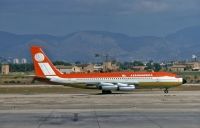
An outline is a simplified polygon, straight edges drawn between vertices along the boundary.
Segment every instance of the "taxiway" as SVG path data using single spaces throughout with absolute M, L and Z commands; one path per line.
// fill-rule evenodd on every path
M 28 95 L 20 94 L 4 94 L 0 95 L 0 128 L 5 128 L 73 128 L 136 128 L 140 127 L 147 128 L 199 128 L 200 124 L 200 91 L 172 91 L 167 95 L 160 91 L 140 91 L 138 92 L 114 94 L 110 95 L 90 94 L 42 94 L 32 94 Z

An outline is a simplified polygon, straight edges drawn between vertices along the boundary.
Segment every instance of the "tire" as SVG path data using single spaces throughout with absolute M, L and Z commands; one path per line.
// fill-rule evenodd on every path
M 111 94 L 113 92 L 110 90 L 102 90 L 102 94 Z

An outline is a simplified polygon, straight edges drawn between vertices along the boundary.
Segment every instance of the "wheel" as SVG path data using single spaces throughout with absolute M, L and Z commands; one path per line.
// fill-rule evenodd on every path
M 110 90 L 102 90 L 102 94 L 111 94 L 113 92 Z
M 168 94 L 166 93 L 168 93 L 168 89 L 166 88 L 164 91 L 164 93 Z

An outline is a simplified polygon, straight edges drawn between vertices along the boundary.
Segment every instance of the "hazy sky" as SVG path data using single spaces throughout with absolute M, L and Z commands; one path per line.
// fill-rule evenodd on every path
M 72 32 L 88 30 L 99 30 L 123 33 L 133 36 L 152 35 L 161 36 L 189 26 L 200 25 L 200 0 L 0 0 L 0 30 L 5 31 L 12 32 L 20 34 L 41 34 L 66 35 Z

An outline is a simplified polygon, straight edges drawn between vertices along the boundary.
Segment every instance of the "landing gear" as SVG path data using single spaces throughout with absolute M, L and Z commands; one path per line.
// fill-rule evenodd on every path
M 168 93 L 168 88 L 165 88 L 164 93 L 168 94 L 166 93 Z
M 102 90 L 102 94 L 111 94 L 113 92 L 110 90 Z

